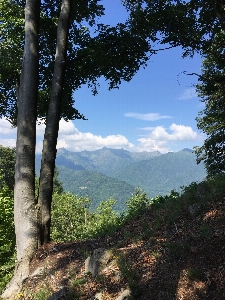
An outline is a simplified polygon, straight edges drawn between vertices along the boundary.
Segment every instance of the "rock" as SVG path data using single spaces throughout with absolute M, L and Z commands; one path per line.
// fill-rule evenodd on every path
M 33 277 L 41 275 L 44 273 L 45 267 L 41 267 L 37 268 L 31 275 L 28 276 L 32 278 Z
M 128 289 L 124 290 L 115 300 L 132 300 L 134 299 L 131 294 L 131 291 Z M 94 299 L 99 300 L 105 299 L 103 294 L 101 293 L 97 293 L 94 297 Z
M 100 273 L 98 272 L 100 272 L 107 267 L 107 264 L 111 261 L 113 256 L 112 251 L 103 249 L 104 248 L 98 248 L 100 249 L 95 249 L 92 253 L 85 261 L 85 273 L 86 273 L 90 272 L 94 278 L 95 277 Z
M 94 297 L 94 299 L 98 300 L 102 300 L 103 298 L 103 294 L 101 293 L 97 293 Z
M 124 290 L 120 295 L 120 296 L 117 297 L 116 300 L 132 300 L 133 298 L 131 294 L 131 291 L 128 289 Z

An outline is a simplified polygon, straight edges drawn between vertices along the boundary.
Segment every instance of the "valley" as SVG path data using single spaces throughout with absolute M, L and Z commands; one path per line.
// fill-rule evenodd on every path
M 166 154 L 161 154 L 157 151 L 153 152 L 132 152 L 122 149 L 112 149 L 105 147 L 99 150 L 93 151 L 72 152 L 63 148 L 58 149 L 56 163 L 59 173 L 59 180 L 62 182 L 64 190 L 76 195 L 90 198 L 92 202 L 90 209 L 94 209 L 98 206 L 99 202 L 114 198 L 117 202 L 114 208 L 117 211 L 123 211 L 126 201 L 130 198 L 137 188 L 144 190 L 149 197 L 152 198 L 158 195 L 166 195 L 173 189 L 179 191 L 181 187 L 189 184 L 194 181 L 200 182 L 206 177 L 206 173 L 203 164 L 197 165 L 195 154 L 189 149 L 184 149 L 178 152 L 170 152 Z M 36 163 L 36 170 L 40 169 L 41 156 L 37 156 Z

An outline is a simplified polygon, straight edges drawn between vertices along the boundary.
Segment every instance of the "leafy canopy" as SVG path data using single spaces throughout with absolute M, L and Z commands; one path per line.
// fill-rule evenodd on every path
M 1 189 L 6 188 L 13 193 L 14 183 L 15 163 L 16 152 L 15 148 L 5 147 L 4 148 L 1 144 L 0 146 L 0 172 L 1 176 L 0 185 L 0 190 L 3 190 Z
M 96 95 L 98 84 L 97 80 L 103 75 L 109 83 L 109 88 L 113 88 L 118 87 L 122 80 L 129 81 L 137 71 L 141 65 L 145 65 L 148 57 L 149 46 L 147 42 L 138 36 L 131 33 L 128 23 L 118 24 L 113 27 L 102 23 L 100 18 L 104 13 L 104 9 L 99 0 L 91 0 L 87 1 L 79 0 L 72 4 L 71 21 L 69 33 L 65 80 L 61 113 L 60 117 L 66 120 L 70 119 L 84 119 L 84 116 L 77 111 L 74 107 L 74 102 L 73 93 L 83 84 L 87 84 L 92 88 L 92 92 Z M 20 82 L 20 72 L 23 52 L 24 40 L 24 14 L 25 0 L 8 0 L 4 2 L 0 15 L 0 39 L 1 45 L 0 54 L 1 58 L 0 63 L 0 117 L 7 117 L 14 125 L 16 118 L 16 106 L 17 92 Z M 37 117 L 45 119 L 49 102 L 53 70 L 55 58 L 57 22 L 61 7 L 61 1 L 57 0 L 53 1 L 41 1 L 40 27 L 39 38 L 39 90 L 38 113 Z
M 197 162 L 204 161 L 208 175 L 211 176 L 225 171 L 225 89 L 224 85 L 225 75 L 225 64 L 224 60 L 225 50 L 225 32 L 223 31 L 216 36 L 213 44 L 208 48 L 202 67 L 202 73 L 199 79 L 199 83 L 197 86 L 197 90 L 198 94 L 205 106 L 203 110 L 199 112 L 199 116 L 197 118 L 197 126 L 206 134 L 206 138 L 202 147 L 195 147 L 195 151 L 197 155 Z
M 163 44 L 169 43 L 172 47 L 177 46 L 182 46 L 185 51 L 183 55 L 193 55 L 195 51 L 203 51 L 207 49 L 210 44 L 214 41 L 214 35 L 225 29 L 225 20 L 224 1 L 222 0 L 213 1 L 209 0 L 204 1 L 200 0 L 159 0 L 161 1 L 155 0 L 150 1 L 146 0 L 122 0 L 130 14 L 130 22 L 132 30 L 146 39 L 156 37 L 157 42 Z M 154 35 L 157 31 L 157 36 Z

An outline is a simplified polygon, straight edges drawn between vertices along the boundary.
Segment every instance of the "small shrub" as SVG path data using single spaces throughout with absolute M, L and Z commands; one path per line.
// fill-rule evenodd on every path
M 223 173 L 221 173 L 209 178 L 207 178 L 207 182 L 212 194 L 214 195 L 214 198 L 220 199 L 221 195 L 223 197 L 225 193 L 225 174 Z
M 166 200 L 166 197 L 160 195 L 158 196 L 154 197 L 156 198 L 151 199 L 151 203 L 150 201 L 152 208 L 157 209 L 161 208 L 164 204 Z
M 75 196 L 68 193 L 59 195 L 55 194 L 53 198 L 52 213 L 52 220 L 51 227 L 52 225 L 51 238 L 55 241 L 68 241 L 80 239 L 86 239 L 104 235 L 113 232 L 120 224 L 120 219 L 118 214 L 114 211 L 113 212 L 113 207 L 116 203 L 114 199 L 110 199 L 106 201 L 102 201 L 99 205 L 95 212 L 91 213 L 88 209 L 91 202 L 89 198 Z
M 156 196 L 155 198 L 151 199 L 151 207 L 154 209 L 158 209 L 167 207 L 168 208 L 169 206 L 173 206 L 173 210 L 175 209 L 174 205 L 175 205 L 179 196 L 179 193 L 174 190 L 171 190 L 170 194 L 163 196 Z
M 33 293 L 34 292 L 30 292 L 29 297 L 32 300 L 45 300 L 53 294 L 53 290 L 51 288 L 47 283 L 46 285 L 44 285 L 37 291 Z
M 139 189 L 137 189 L 134 196 L 127 201 L 126 204 L 127 208 L 124 215 L 126 220 L 129 220 L 138 216 L 147 206 L 150 202 L 149 199 L 146 194 Z
M 133 269 L 131 264 L 127 262 L 126 261 L 124 256 L 123 255 L 119 255 L 117 259 L 117 263 L 120 270 L 122 274 L 125 278 L 133 294 L 133 295 L 138 296 L 139 292 L 140 294 L 139 280 L 137 275 Z
M 117 213 L 113 210 L 113 206 L 117 203 L 114 199 L 110 198 L 109 200 L 100 202 L 99 206 L 97 207 L 96 212 L 93 213 L 91 221 L 88 226 L 91 236 L 102 236 L 113 232 L 117 228 L 120 226 L 120 219 L 118 213 Z
M 73 240 L 86 238 L 87 234 L 87 229 L 86 224 L 87 220 L 90 217 L 88 213 L 87 208 L 90 204 L 90 200 L 86 198 L 82 197 L 75 196 L 69 193 L 65 193 L 60 195 L 55 193 L 53 196 L 52 209 L 51 232 L 51 236 L 52 240 L 57 241 L 69 241 Z
M 190 185 L 181 187 L 181 192 L 183 200 L 183 202 L 187 205 L 191 204 L 196 203 L 197 199 L 197 193 L 198 183 L 196 182 L 192 182 Z
M 162 217 L 163 216 L 158 216 L 153 220 L 152 227 L 152 228 L 154 232 L 160 229 L 164 221 Z

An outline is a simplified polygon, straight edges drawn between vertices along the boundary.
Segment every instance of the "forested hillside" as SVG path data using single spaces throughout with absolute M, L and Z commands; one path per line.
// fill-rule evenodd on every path
M 195 154 L 189 149 L 185 149 L 181 151 L 164 154 L 157 152 L 130 152 L 123 149 L 110 149 L 105 147 L 99 150 L 93 151 L 72 152 L 65 149 L 59 149 L 57 155 L 56 162 L 59 172 L 59 179 L 63 184 L 64 190 L 80 196 L 89 197 L 92 201 L 91 207 L 96 208 L 100 202 L 113 197 L 117 202 L 115 209 L 121 211 L 125 208 L 124 204 L 132 194 L 136 188 L 142 188 L 151 198 L 160 195 L 165 195 L 173 189 L 179 190 L 181 186 L 187 185 L 194 181 L 200 181 L 204 179 L 206 174 L 203 164 L 197 165 Z M 37 171 L 40 165 L 40 156 L 37 156 Z
M 133 186 L 123 181 L 113 178 L 107 176 L 99 172 L 95 171 L 78 170 L 76 171 L 72 170 L 67 167 L 61 165 L 58 166 L 59 174 L 59 179 L 63 184 L 64 191 L 68 191 L 76 195 L 82 196 L 90 198 L 92 202 L 90 208 L 90 209 L 94 210 L 98 206 L 100 201 L 105 201 L 110 198 L 114 198 L 117 202 L 114 208 L 117 211 L 122 211 L 125 207 L 125 202 L 131 197 L 135 190 Z
M 200 181 L 205 178 L 206 174 L 203 164 L 196 165 L 196 157 L 189 149 L 184 149 L 184 150 L 174 153 L 173 152 L 158 156 L 153 159 L 149 160 L 145 160 L 131 164 L 124 168 L 119 170 L 113 174 L 114 177 L 127 182 L 135 186 L 139 186 L 146 191 L 146 192 L 150 197 L 154 197 L 158 195 L 164 195 L 171 191 L 171 189 L 179 190 L 181 186 L 187 185 L 194 181 Z

